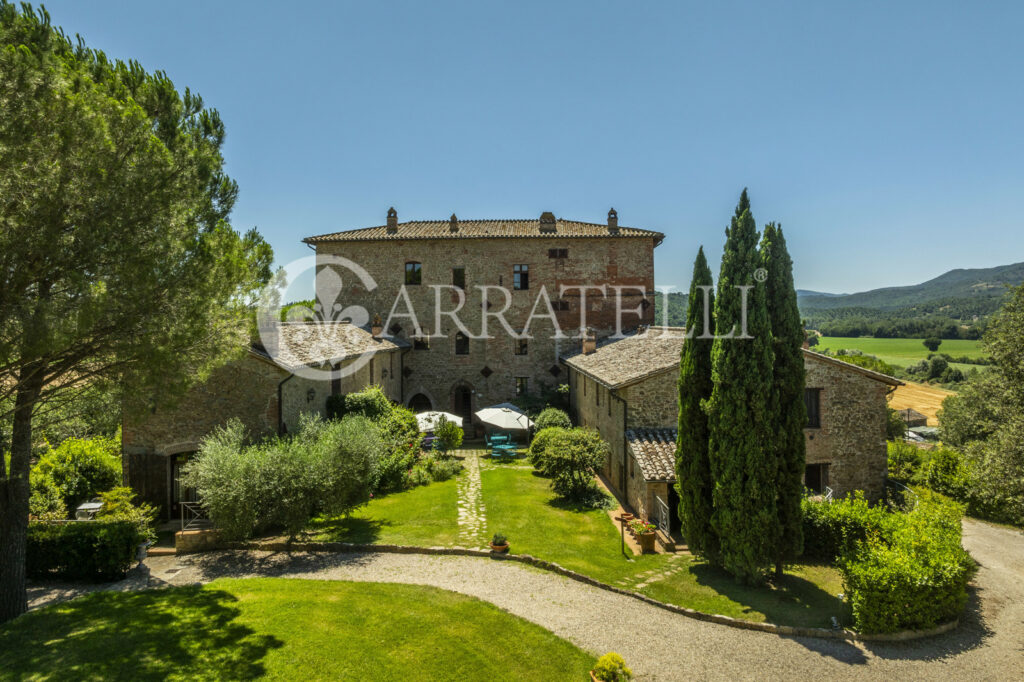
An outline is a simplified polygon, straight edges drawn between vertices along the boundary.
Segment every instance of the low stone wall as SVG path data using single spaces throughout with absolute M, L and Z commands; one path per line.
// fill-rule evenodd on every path
M 214 529 L 204 529 L 200 530 L 186 530 L 175 532 L 175 554 L 184 554 L 208 551 L 221 548 L 222 545 L 218 531 Z
M 877 634 L 862 634 L 851 630 L 798 627 L 749 621 L 716 614 L 711 614 L 659 601 L 643 594 L 612 586 L 554 563 L 524 554 L 505 554 L 485 550 L 457 547 L 419 547 L 383 544 L 362 544 L 335 542 L 313 542 L 255 541 L 225 543 L 222 548 L 260 551 L 283 552 L 391 553 L 408 554 L 486 557 L 496 560 L 518 562 L 555 573 L 579 582 L 604 590 L 639 600 L 656 607 L 695 619 L 741 629 L 760 631 L 783 636 L 841 639 L 851 641 L 906 641 L 934 636 L 948 632 L 959 626 L 958 619 L 927 630 L 915 630 Z

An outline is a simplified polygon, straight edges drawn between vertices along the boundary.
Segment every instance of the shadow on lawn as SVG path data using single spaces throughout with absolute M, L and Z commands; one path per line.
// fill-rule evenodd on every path
M 769 586 L 749 586 L 738 583 L 732 576 L 723 570 L 703 562 L 695 562 L 689 567 L 698 584 L 709 587 L 718 593 L 743 606 L 744 613 L 757 612 L 763 614 L 768 622 L 792 624 L 808 627 L 831 628 L 830 616 L 835 616 L 842 624 L 847 624 L 851 618 L 848 606 L 813 582 L 802 577 L 788 573 L 776 584 Z
M 394 525 L 391 521 L 349 516 L 311 523 L 308 532 L 312 533 L 318 540 L 338 542 L 346 542 L 358 544 L 374 544 L 380 539 L 382 527 Z
M 279 647 L 284 643 L 274 637 L 260 634 L 236 621 L 240 611 L 235 604 L 237 598 L 227 592 L 190 586 L 130 593 L 98 593 L 27 614 L 0 630 L 0 670 L 45 678 L 71 676 L 78 679 L 125 679 L 160 680 L 172 675 L 185 675 L 192 679 L 248 679 L 261 676 L 265 671 L 261 660 L 270 649 Z

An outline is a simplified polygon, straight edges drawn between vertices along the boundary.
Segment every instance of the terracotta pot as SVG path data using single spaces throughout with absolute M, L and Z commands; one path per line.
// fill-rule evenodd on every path
M 510 545 L 506 543 L 507 544 L 501 545 L 496 545 L 493 543 L 489 543 L 490 548 L 493 552 L 502 553 L 508 553 Z
M 628 524 L 628 522 L 634 519 L 634 515 L 630 513 L 624 512 L 621 515 L 621 519 Z
M 640 545 L 641 551 L 645 553 L 654 551 L 655 541 L 655 534 L 653 531 L 640 534 L 637 539 Z

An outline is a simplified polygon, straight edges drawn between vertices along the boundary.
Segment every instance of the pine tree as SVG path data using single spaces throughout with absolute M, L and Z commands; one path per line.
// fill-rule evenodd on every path
M 716 335 L 712 350 L 713 390 L 708 406 L 709 454 L 714 483 L 712 525 L 720 546 L 719 563 L 742 582 L 759 583 L 778 555 L 775 549 L 779 535 L 776 507 L 777 464 L 769 442 L 775 436 L 768 404 L 772 395 L 772 342 L 764 286 L 755 283 L 755 272 L 761 263 L 756 226 L 745 189 L 729 228 L 720 271 L 715 307 Z M 746 311 L 746 328 L 743 324 L 744 307 Z
M 806 409 L 804 401 L 805 375 L 802 347 L 805 334 L 799 313 L 790 257 L 781 226 L 769 222 L 764 231 L 761 246 L 762 267 L 767 271 L 766 289 L 767 305 L 773 340 L 774 362 L 772 399 L 770 405 L 775 434 L 772 443 L 777 461 L 777 511 L 780 535 L 776 547 L 776 574 L 781 575 L 784 563 L 794 560 L 802 552 L 801 502 L 805 464 L 805 438 L 803 430 L 806 423 Z
M 708 455 L 708 424 L 703 402 L 709 399 L 712 393 L 711 354 L 714 330 L 710 314 L 713 309 L 714 294 L 708 287 L 713 286 L 713 277 L 701 246 L 695 261 L 688 300 L 689 304 L 686 323 L 687 337 L 681 352 L 679 383 L 679 405 L 676 459 L 677 487 L 680 502 L 679 509 L 683 535 L 691 552 L 714 561 L 718 555 L 718 540 L 711 525 L 713 483 Z M 705 317 L 709 325 L 705 329 Z

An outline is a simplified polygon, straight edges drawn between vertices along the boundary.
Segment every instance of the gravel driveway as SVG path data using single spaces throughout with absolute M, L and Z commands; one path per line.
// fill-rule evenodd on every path
M 472 557 L 387 554 L 281 554 L 246 552 L 220 552 L 180 557 L 159 557 L 146 560 L 152 579 L 178 585 L 205 581 L 224 576 L 269 576 L 424 584 L 472 595 L 543 626 L 595 654 L 613 650 L 622 653 L 641 680 L 714 679 L 945 679 L 1003 680 L 1020 678 L 1024 669 L 1024 535 L 1016 531 L 968 520 L 964 522 L 964 544 L 981 565 L 972 599 L 960 628 L 949 634 L 916 642 L 855 644 L 839 641 L 781 637 L 693 620 L 628 598 L 522 565 Z

